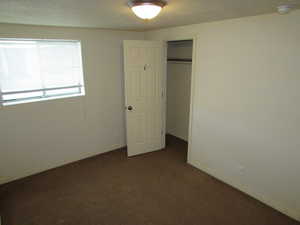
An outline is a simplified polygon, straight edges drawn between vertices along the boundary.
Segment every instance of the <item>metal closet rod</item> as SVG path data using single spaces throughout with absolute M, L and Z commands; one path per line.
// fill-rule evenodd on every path
M 168 62 L 192 62 L 192 59 L 186 58 L 168 58 L 168 60 L 167 58 Z
M 191 39 L 187 39 L 185 40 L 179 40 L 169 41 L 167 42 L 171 44 L 174 43 L 172 44 L 183 43 L 191 43 L 194 41 Z

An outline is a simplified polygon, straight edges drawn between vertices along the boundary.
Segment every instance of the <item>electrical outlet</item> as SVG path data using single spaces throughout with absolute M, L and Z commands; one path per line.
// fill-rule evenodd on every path
M 239 165 L 238 168 L 238 172 L 240 175 L 244 175 L 245 171 L 245 167 L 241 165 Z

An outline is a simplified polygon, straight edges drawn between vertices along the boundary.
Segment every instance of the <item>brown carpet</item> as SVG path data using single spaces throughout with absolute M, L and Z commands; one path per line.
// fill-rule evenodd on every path
M 73 225 L 295 225 L 299 223 L 233 188 L 186 164 L 186 143 L 169 136 L 166 150 L 151 153 L 127 159 L 125 149 L 115 151 L 87 159 L 20 180 L 0 187 L 1 210 L 3 225 L 56 225 L 60 224 Z

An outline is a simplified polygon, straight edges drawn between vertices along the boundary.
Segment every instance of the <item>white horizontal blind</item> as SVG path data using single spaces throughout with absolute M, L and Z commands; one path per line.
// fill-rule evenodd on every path
M 2 104 L 13 104 L 19 102 L 26 102 L 38 99 L 47 99 L 57 97 L 80 95 L 84 95 L 84 87 L 81 54 L 81 46 L 79 41 L 43 40 L 29 40 L 7 39 L 0 39 L 0 100 Z

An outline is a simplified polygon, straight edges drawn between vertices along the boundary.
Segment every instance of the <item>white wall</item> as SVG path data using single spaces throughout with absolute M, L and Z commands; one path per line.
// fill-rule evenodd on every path
M 25 38 L 68 39 L 82 40 L 82 51 L 86 90 L 86 96 L 15 105 L 0 108 L 0 184 L 74 161 L 121 147 L 125 145 L 123 78 L 122 39 L 144 39 L 144 33 L 91 29 L 62 28 L 14 25 L 0 24 L 0 37 Z
M 167 67 L 167 116 L 166 120 L 167 124 L 166 129 L 168 133 L 187 141 L 188 139 L 189 117 L 190 100 L 191 68 L 191 63 L 186 63 L 168 62 Z M 187 44 L 169 44 L 168 49 L 168 58 L 192 58 L 192 44 L 191 42 Z
M 243 18 L 146 32 L 146 38 L 163 40 L 184 39 L 196 36 L 196 68 L 193 84 L 193 102 L 192 131 L 189 156 L 189 162 L 193 165 L 232 185 L 291 216 L 300 220 L 300 137 L 300 71 L 299 67 L 300 53 L 300 31 L 299 27 L 300 15 L 300 9 L 283 16 L 275 14 Z

